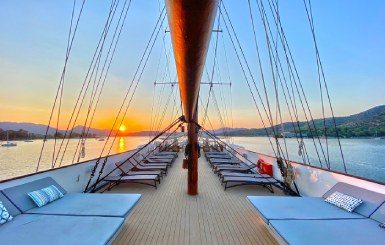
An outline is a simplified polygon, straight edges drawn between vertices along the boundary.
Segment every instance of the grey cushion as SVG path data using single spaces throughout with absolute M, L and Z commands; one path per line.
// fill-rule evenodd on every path
M 9 200 L 9 199 L 4 196 L 3 193 L 0 192 L 0 200 L 3 204 L 7 210 L 9 214 L 13 216 L 17 216 L 18 215 L 22 213 L 17 209 L 17 207 L 12 204 Z
M 11 244 L 15 245 L 28 244 L 32 245 L 37 244 L 105 244 L 109 242 L 120 228 L 124 222 L 124 218 L 114 217 L 90 217 L 45 215 L 21 214 L 14 218 L 13 221 L 2 225 L 0 230 L 1 244 Z
M 335 206 L 325 202 L 323 198 L 311 197 L 301 197 L 279 196 L 249 196 L 247 197 L 255 208 L 259 211 L 266 223 L 272 220 L 299 219 L 362 219 L 364 217 L 355 213 L 350 213 Z
M 370 217 L 370 218 L 382 223 L 385 223 L 385 203 L 381 205 L 380 208 L 375 211 Z
M 385 238 L 385 233 L 383 229 L 379 227 L 378 222 L 365 218 L 367 219 L 317 220 L 272 220 L 270 226 L 283 238 L 290 244 L 361 244 L 368 244 L 372 245 L 379 244 L 384 244 Z
M 37 207 L 26 211 L 26 213 L 43 214 L 71 215 L 80 216 L 99 216 L 122 217 L 126 217 L 130 211 L 137 203 L 141 196 L 140 194 L 101 194 L 97 193 L 93 194 L 76 193 L 72 193 L 66 195 L 62 198 L 39 208 Z
M 367 217 L 369 217 L 381 204 L 385 202 L 385 195 L 383 194 L 371 191 L 355 186 L 345 183 L 339 182 L 323 195 L 324 199 L 336 191 L 361 199 L 364 202 L 353 211 Z
M 4 194 L 17 208 L 23 212 L 36 207 L 36 205 L 32 200 L 27 194 L 32 191 L 38 190 L 47 187 L 51 185 L 55 185 L 63 194 L 66 194 L 66 191 L 54 180 L 50 177 L 40 179 L 20 185 L 12 187 L 2 190 Z

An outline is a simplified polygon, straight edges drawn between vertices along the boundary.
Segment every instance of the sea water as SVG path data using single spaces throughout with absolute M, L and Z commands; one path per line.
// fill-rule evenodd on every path
M 119 137 L 114 140 L 104 141 L 100 141 L 96 139 L 87 139 L 85 143 L 85 154 L 84 158 L 79 158 L 79 154 L 74 154 L 79 141 L 78 139 L 71 139 L 68 144 L 66 152 L 63 157 L 64 143 L 58 156 L 57 154 L 61 143 L 60 139 L 56 142 L 55 153 L 53 157 L 55 143 L 52 139 L 45 142 L 45 145 L 40 163 L 39 170 L 43 170 L 50 169 L 55 161 L 55 167 L 62 166 L 69 165 L 79 160 L 84 161 L 96 158 L 102 155 L 113 154 L 122 152 L 133 149 L 140 145 L 148 142 L 149 137 Z M 379 181 L 385 182 L 385 139 L 341 139 L 341 144 L 347 172 L 351 174 Z M 32 142 L 17 141 L 17 147 L 0 147 L 0 180 L 6 179 L 35 172 L 43 142 L 42 140 L 36 140 Z M 310 139 L 304 139 L 304 144 L 306 148 L 308 157 L 312 165 L 326 167 L 326 162 L 330 162 L 331 169 L 343 172 L 344 168 L 339 145 L 337 139 L 329 139 L 326 145 L 326 139 L 317 140 L 314 142 Z M 274 156 L 274 152 L 268 138 L 264 137 L 233 137 L 230 141 L 249 150 Z M 297 139 L 292 138 L 284 140 L 280 140 L 281 149 L 288 154 L 291 160 L 303 162 L 303 158 L 299 153 L 299 148 Z M 274 141 L 272 141 L 274 147 L 276 147 Z M 317 146 L 318 154 L 315 147 L 314 144 Z M 102 154 L 103 147 L 105 148 Z

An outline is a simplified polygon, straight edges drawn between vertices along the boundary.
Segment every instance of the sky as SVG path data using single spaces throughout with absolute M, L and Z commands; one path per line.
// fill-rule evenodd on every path
M 2 0 L 0 4 L 0 121 L 29 122 L 47 124 L 64 63 L 73 2 L 66 0 Z M 312 0 L 312 6 L 317 41 L 335 114 L 341 116 L 357 113 L 375 106 L 385 104 L 385 2 L 381 0 L 365 1 L 333 0 Z M 125 25 L 91 127 L 107 129 L 111 127 L 128 88 L 163 5 L 163 0 L 132 1 Z M 237 127 L 262 127 L 262 122 L 257 112 L 225 26 L 220 22 L 221 33 L 213 33 L 207 57 L 206 69 L 201 82 L 208 82 L 212 73 L 216 38 L 218 34 L 216 65 L 212 82 L 232 83 L 231 89 L 228 85 L 214 85 L 208 109 L 210 127 L 232 126 Z M 156 42 L 123 123 L 129 131 L 147 130 L 165 126 L 180 113 L 178 88 L 170 85 L 154 86 L 154 82 L 176 82 L 176 73 L 169 33 L 166 19 Z M 85 5 L 68 63 L 65 81 L 59 128 L 66 127 L 107 17 L 111 1 L 88 0 Z M 302 0 L 279 1 L 281 21 L 301 78 L 314 118 L 322 117 L 321 104 L 314 47 Z M 259 89 L 262 90 L 247 0 L 223 0 L 226 6 Z M 272 78 L 269 72 L 269 61 L 262 24 L 256 2 L 251 0 L 256 26 L 257 40 L 260 46 L 262 62 L 266 76 L 268 96 L 274 115 L 277 107 Z M 204 118 L 209 86 L 202 83 L 201 90 L 200 119 Z M 84 125 L 90 96 L 90 89 L 78 118 L 75 125 Z M 290 120 L 281 91 L 279 98 L 283 120 Z M 77 0 L 77 12 L 82 1 Z M 330 116 L 330 110 L 326 110 L 326 116 Z M 214 25 L 218 28 L 218 18 Z M 300 114 L 300 119 L 304 119 L 304 114 Z

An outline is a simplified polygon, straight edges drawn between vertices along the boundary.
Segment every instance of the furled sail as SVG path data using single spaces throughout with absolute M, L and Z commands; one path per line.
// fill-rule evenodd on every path
M 197 103 L 201 78 L 205 62 L 211 34 L 218 4 L 218 0 L 166 0 L 167 11 L 172 41 L 180 91 L 183 107 L 185 117 L 188 122 L 193 121 L 194 114 L 196 110 Z

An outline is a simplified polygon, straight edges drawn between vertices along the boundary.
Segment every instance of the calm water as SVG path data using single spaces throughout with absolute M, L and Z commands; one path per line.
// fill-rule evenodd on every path
M 348 173 L 385 182 L 385 140 L 367 139 L 342 139 L 341 141 Z M 42 140 L 36 140 L 33 142 L 17 142 L 17 147 L 0 147 L 0 180 L 9 178 L 34 172 L 42 144 Z M 271 155 L 274 155 L 267 138 L 263 137 L 234 137 L 233 139 L 235 144 L 241 145 L 250 150 Z M 117 153 L 136 148 L 139 145 L 148 142 L 148 137 L 122 137 L 116 139 L 112 147 L 111 154 Z M 329 139 L 329 152 L 331 168 L 339 171 L 343 170 L 342 162 L 337 140 L 333 139 Z M 105 141 L 98 141 L 94 139 L 88 139 L 86 142 L 86 157 L 79 160 L 82 161 L 95 158 L 99 156 Z M 54 140 L 47 140 L 44 152 L 39 170 L 49 169 L 51 166 Z M 290 158 L 297 161 L 302 161 L 302 157 L 298 156 L 298 144 L 296 139 L 287 139 L 287 146 Z M 69 144 L 66 155 L 63 159 L 63 165 L 71 164 L 76 146 L 78 140 L 72 139 Z M 312 164 L 318 166 L 320 165 L 311 139 L 305 139 L 306 147 Z M 111 146 L 112 140 L 107 145 Z
M 341 143 L 345 159 L 347 173 L 359 176 L 380 181 L 385 182 L 385 139 L 341 139 Z M 274 154 L 267 138 L 265 137 L 233 137 L 234 143 L 243 146 L 247 149 L 261 153 L 263 153 L 274 156 Z M 343 171 L 343 166 L 337 139 L 328 139 L 329 153 L 331 169 Z M 296 161 L 303 162 L 302 157 L 298 155 L 298 143 L 296 139 L 286 139 L 289 158 Z M 311 164 L 316 166 L 320 166 L 313 142 L 310 138 L 304 140 Z M 326 156 L 326 145 L 324 140 L 322 142 Z M 320 155 L 323 157 L 319 147 L 318 147 Z
M 39 156 L 43 141 L 41 140 L 36 140 L 33 142 L 18 141 L 16 147 L 0 147 L 0 180 L 35 172 L 36 166 Z M 107 142 L 107 146 L 103 155 L 106 155 L 110 146 L 113 143 L 111 154 L 123 152 L 135 148 L 140 145 L 148 142 L 148 137 L 122 137 L 116 138 L 115 142 L 111 139 Z M 99 141 L 95 139 L 88 139 L 86 142 L 85 158 L 80 158 L 80 162 L 99 157 L 102 149 L 106 141 Z M 40 165 L 39 170 L 45 170 L 51 168 L 54 142 L 54 140 L 47 140 L 45 146 Z M 70 139 L 67 150 L 62 162 L 62 166 L 68 165 L 72 164 L 75 150 L 78 143 L 78 139 Z M 57 143 L 57 149 L 59 148 L 60 140 Z M 59 164 L 61 155 L 57 162 L 57 167 Z M 74 161 L 77 162 L 77 156 Z

